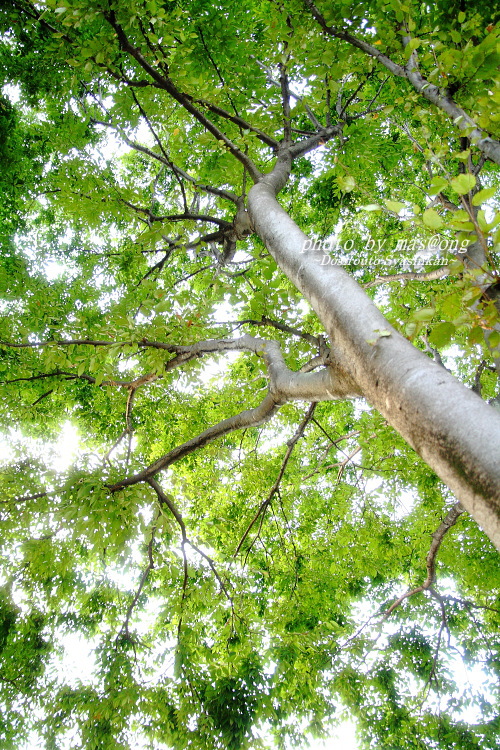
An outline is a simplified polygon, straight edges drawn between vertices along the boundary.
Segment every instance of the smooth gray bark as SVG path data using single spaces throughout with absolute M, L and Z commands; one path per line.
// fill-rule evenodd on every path
M 263 358 L 267 368 L 269 380 L 268 392 L 262 402 L 256 407 L 245 410 L 216 424 L 162 456 L 139 473 L 127 477 L 107 488 L 112 492 L 142 481 L 150 481 L 155 475 L 196 450 L 233 431 L 261 424 L 269 420 L 283 404 L 290 400 L 319 401 L 338 399 L 360 394 L 355 383 L 339 362 L 332 360 L 329 366 L 317 372 L 294 372 L 287 367 L 278 342 L 255 338 L 247 334 L 238 339 L 216 339 L 198 342 L 190 346 L 169 346 L 170 350 L 175 350 L 178 361 L 186 361 L 183 357 L 193 358 L 202 354 L 229 351 L 249 351 Z
M 340 266 L 327 264 L 324 253 L 313 248 L 304 252 L 308 238 L 278 203 L 276 194 L 287 179 L 289 164 L 284 156 L 272 172 L 250 190 L 248 204 L 253 226 L 282 270 L 312 305 L 330 337 L 333 352 L 354 380 L 363 395 L 409 443 L 448 486 L 485 531 L 500 550 L 500 414 L 412 345 L 389 324 L 357 283 Z

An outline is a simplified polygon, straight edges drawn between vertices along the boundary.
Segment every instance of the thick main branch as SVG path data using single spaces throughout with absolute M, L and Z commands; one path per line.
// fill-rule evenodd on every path
M 192 358 L 201 354 L 225 351 L 250 351 L 262 357 L 265 361 L 269 377 L 269 388 L 268 393 L 260 405 L 252 409 L 245 410 L 210 427 L 195 437 L 170 451 L 145 469 L 135 475 L 121 480 L 110 487 L 113 492 L 123 487 L 143 481 L 148 481 L 160 471 L 218 438 L 235 430 L 258 425 L 270 419 L 280 406 L 290 400 L 320 401 L 342 398 L 358 394 L 350 378 L 341 369 L 332 365 L 316 372 L 293 372 L 286 365 L 278 343 L 255 338 L 247 334 L 239 339 L 214 340 L 202 341 L 190 346 L 181 346 L 169 347 L 169 351 L 175 351 L 178 358 L 187 357 Z
M 312 305 L 329 335 L 338 364 L 350 375 L 359 390 L 437 473 L 500 549 L 500 415 L 492 408 L 412 345 L 390 325 L 355 281 L 341 266 L 331 265 L 331 259 L 312 243 L 279 204 L 275 196 L 287 176 L 288 164 L 278 161 L 274 171 L 249 191 L 248 204 L 253 226 L 282 270 Z

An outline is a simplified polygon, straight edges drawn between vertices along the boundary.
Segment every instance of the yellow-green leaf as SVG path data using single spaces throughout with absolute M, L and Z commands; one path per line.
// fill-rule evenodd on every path
M 413 320 L 418 321 L 426 322 L 431 320 L 434 316 L 435 312 L 435 308 L 431 307 L 425 307 L 427 308 L 422 308 L 413 312 L 411 316 Z
M 422 217 L 424 224 L 428 227 L 432 229 L 438 229 L 442 227 L 444 222 L 438 213 L 433 209 L 428 209 L 422 213 Z
M 405 207 L 405 204 L 397 201 L 387 200 L 384 201 L 384 202 L 387 208 L 397 214 Z
M 497 187 L 492 187 L 488 188 L 485 188 L 481 190 L 473 196 L 472 201 L 472 205 L 477 206 L 481 205 L 483 203 L 493 196 L 497 191 Z
M 476 326 L 471 329 L 468 335 L 468 340 L 470 344 L 477 344 L 481 343 L 484 339 L 484 335 L 483 330 L 480 326 Z
M 474 175 L 468 173 L 464 173 L 459 175 L 451 180 L 450 183 L 453 189 L 460 195 L 464 195 L 472 190 L 476 184 L 476 179 Z
M 448 186 L 447 180 L 443 178 L 438 176 L 434 176 L 431 181 L 429 191 L 429 195 L 436 195 Z

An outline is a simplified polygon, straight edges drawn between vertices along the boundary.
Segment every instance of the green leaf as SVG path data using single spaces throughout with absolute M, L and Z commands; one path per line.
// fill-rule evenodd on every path
M 413 311 L 411 318 L 416 321 L 425 322 L 432 320 L 435 314 L 435 309 L 432 307 L 428 307 L 426 308 L 422 308 L 418 310 Z
M 464 173 L 450 180 L 450 184 L 455 191 L 460 195 L 463 195 L 468 193 L 475 187 L 476 183 L 476 179 L 474 175 L 466 173 Z
M 412 52 L 416 50 L 421 45 L 422 41 L 421 39 L 416 38 L 412 38 L 405 49 L 407 56 L 410 56 Z
M 490 188 L 485 188 L 479 191 L 473 196 L 472 201 L 472 205 L 479 206 L 497 193 L 497 187 L 492 187 Z
M 356 186 L 356 182 L 354 178 L 350 175 L 344 175 L 346 176 L 339 175 L 337 178 L 337 182 L 340 188 L 345 192 L 351 192 Z
M 474 326 L 470 331 L 468 335 L 468 340 L 471 345 L 480 344 L 484 341 L 484 333 L 483 329 L 479 326 Z
M 399 214 L 401 210 L 405 207 L 405 204 L 400 202 L 389 200 L 385 200 L 384 202 L 387 208 L 397 214 Z
M 448 181 L 443 178 L 438 176 L 434 176 L 431 180 L 429 191 L 429 195 L 435 195 L 439 193 L 445 189 L 448 185 Z
M 433 209 L 426 209 L 422 214 L 422 219 L 424 224 L 428 227 L 432 229 L 437 229 L 441 228 L 444 224 L 443 220 L 437 212 Z
M 500 344 L 500 333 L 495 330 L 488 334 L 488 342 L 490 347 L 498 347 Z
M 438 348 L 444 348 L 448 346 L 455 334 L 456 329 L 453 323 L 445 321 L 434 327 L 429 336 L 429 342 L 434 346 Z

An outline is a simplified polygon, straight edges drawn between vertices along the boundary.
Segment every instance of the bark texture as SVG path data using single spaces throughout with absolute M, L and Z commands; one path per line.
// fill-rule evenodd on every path
M 328 333 L 336 360 L 355 382 L 358 390 L 391 424 L 450 488 L 500 550 L 500 414 L 412 345 L 389 324 L 357 283 L 339 266 L 326 263 L 324 254 L 314 246 L 279 204 L 275 196 L 287 177 L 288 163 L 283 159 L 278 161 L 274 171 L 249 190 L 248 205 L 253 226 L 282 270 L 310 302 Z

